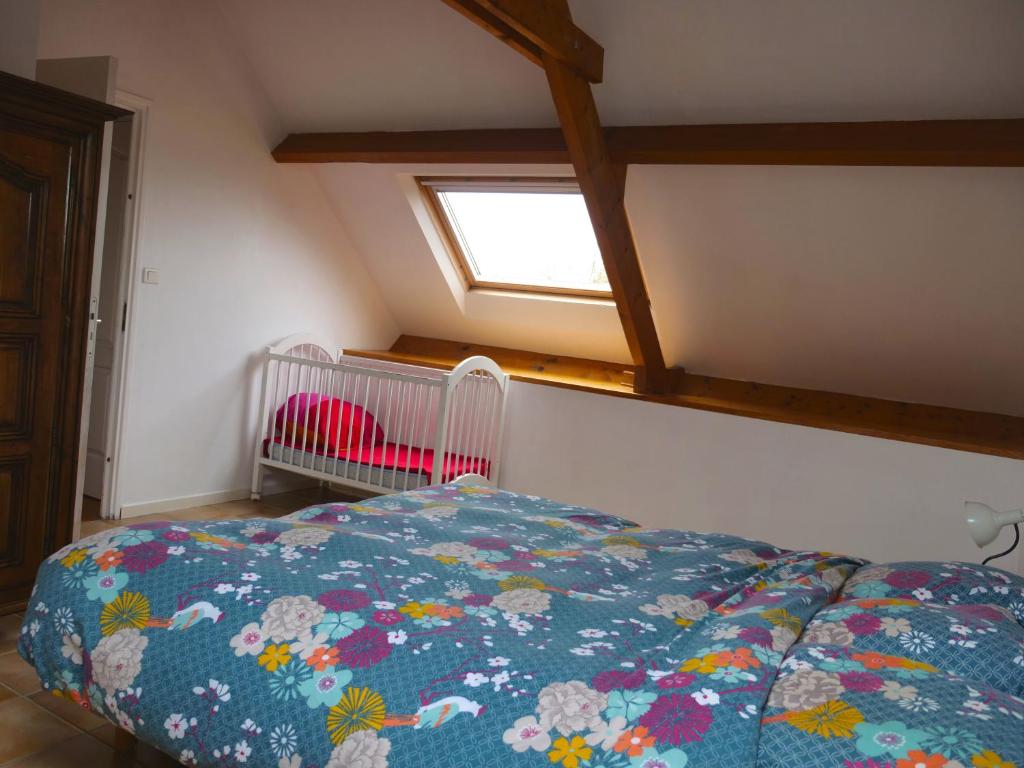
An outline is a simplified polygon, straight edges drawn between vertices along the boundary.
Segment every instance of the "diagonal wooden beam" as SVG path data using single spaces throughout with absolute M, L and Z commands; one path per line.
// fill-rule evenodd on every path
M 590 82 L 600 83 L 603 76 L 603 48 L 574 24 L 563 3 L 558 0 L 442 0 L 446 4 L 503 41 L 535 63 L 542 66 L 541 55 L 546 54 L 558 60 Z
M 1024 166 L 1024 119 L 963 120 L 648 126 L 605 127 L 605 139 L 612 162 L 631 164 L 853 165 L 864 166 Z M 493 129 L 434 131 L 291 134 L 272 151 L 278 163 L 569 163 L 568 149 L 559 128 L 537 129 Z
M 493 25 L 492 16 L 500 6 L 501 20 L 524 39 L 541 47 L 541 64 L 546 74 L 570 160 L 587 207 L 630 353 L 636 370 L 634 385 L 637 392 L 664 393 L 671 391 L 672 377 L 666 367 L 658 338 L 649 297 L 624 203 L 625 166 L 612 164 L 587 76 L 567 61 L 563 50 L 559 53 L 550 53 L 551 41 L 565 40 L 564 30 L 574 28 L 567 0 L 472 0 L 471 5 L 463 0 L 442 0 L 489 30 Z M 475 15 L 481 6 L 485 6 L 483 16 Z
M 542 50 L 539 46 L 489 10 L 483 3 L 476 0 L 441 0 L 447 5 L 462 15 L 505 43 L 536 64 L 542 66 Z
M 614 165 L 607 150 L 590 87 L 585 80 L 556 59 L 545 55 L 545 70 L 577 180 L 586 203 L 632 359 L 637 370 L 635 388 L 642 392 L 669 392 L 669 380 L 655 325 L 649 297 L 624 203 L 626 169 L 624 165 Z

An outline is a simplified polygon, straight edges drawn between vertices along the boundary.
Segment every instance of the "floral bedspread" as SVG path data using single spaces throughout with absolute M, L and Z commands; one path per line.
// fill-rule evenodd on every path
M 36 668 L 46 688 L 106 717 L 187 764 L 284 768 L 375 768 L 559 766 L 566 768 L 682 768 L 688 766 L 800 765 L 872 768 L 1024 767 L 1024 659 L 1024 630 L 1011 612 L 1024 609 L 1024 581 L 996 570 L 949 564 L 877 566 L 826 553 L 789 551 L 732 536 L 639 528 L 627 520 L 534 497 L 455 483 L 359 503 L 313 506 L 285 518 L 185 523 L 149 522 L 107 530 L 61 549 L 42 568 L 24 622 L 18 650 Z

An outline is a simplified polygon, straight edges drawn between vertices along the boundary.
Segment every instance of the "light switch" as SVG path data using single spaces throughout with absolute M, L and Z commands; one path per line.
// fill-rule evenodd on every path
M 158 269 L 152 268 L 144 268 L 142 275 L 142 282 L 148 284 L 158 284 L 160 281 L 160 273 Z

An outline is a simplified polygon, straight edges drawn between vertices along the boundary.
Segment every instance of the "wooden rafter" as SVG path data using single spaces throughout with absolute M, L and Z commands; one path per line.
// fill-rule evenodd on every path
M 612 164 L 588 80 L 599 80 L 567 60 L 565 49 L 583 51 L 566 0 L 475 0 L 469 5 L 486 6 L 484 18 L 474 18 L 483 27 L 493 32 L 490 15 L 500 6 L 501 20 L 525 39 L 541 47 L 541 64 L 546 74 L 567 150 L 591 220 L 636 373 L 634 385 L 638 392 L 670 392 L 672 377 L 666 368 L 658 338 L 649 297 L 624 203 L 625 166 Z M 442 0 L 473 19 L 475 11 L 462 1 Z M 497 34 L 500 39 L 510 42 L 504 34 Z
M 603 48 L 572 23 L 566 6 L 558 0 L 442 0 L 446 4 L 506 43 L 538 65 L 543 66 L 542 57 L 546 55 L 553 57 L 590 82 L 601 83 L 603 72 Z
M 635 384 L 638 391 L 665 392 L 669 390 L 669 380 L 655 325 L 649 297 L 624 203 L 626 166 L 613 164 L 608 154 L 589 84 L 557 60 L 545 57 L 545 70 L 579 185 L 585 200 L 631 356 L 638 372 Z
M 614 163 L 642 164 L 863 165 L 872 166 L 1024 166 L 1024 119 L 992 119 L 886 122 L 745 124 L 607 127 L 603 131 L 609 154 Z M 273 156 L 281 163 L 522 163 L 526 164 L 569 163 L 568 150 L 560 129 L 498 129 L 433 131 L 291 134 L 274 149 Z

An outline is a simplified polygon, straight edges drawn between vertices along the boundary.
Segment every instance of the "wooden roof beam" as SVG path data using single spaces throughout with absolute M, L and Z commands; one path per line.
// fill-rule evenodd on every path
M 665 393 L 671 390 L 672 380 L 664 361 L 654 322 L 651 305 L 624 204 L 625 166 L 612 164 L 589 83 L 600 81 L 603 50 L 573 25 L 567 0 L 442 0 L 447 4 L 508 43 L 506 31 L 495 27 L 494 16 L 528 43 L 516 38 L 514 46 L 535 61 L 529 43 L 540 48 L 540 63 L 546 74 L 567 151 L 589 214 L 630 353 L 636 369 L 634 385 L 638 392 Z M 580 55 L 593 53 L 590 66 L 581 66 Z
M 792 123 L 606 127 L 603 132 L 611 161 L 618 164 L 739 164 L 762 165 L 910 166 L 1024 166 L 1024 119 L 984 119 L 978 120 L 898 121 L 839 123 Z M 559 128 L 291 134 L 272 151 L 276 161 L 284 163 L 478 163 L 569 164 L 569 153 Z
M 649 297 L 624 203 L 626 166 L 613 164 L 609 156 L 589 83 L 556 59 L 545 55 L 545 71 L 579 186 L 586 204 L 636 373 L 634 385 L 637 392 L 664 393 L 671 391 L 671 384 L 658 338 Z
M 565 5 L 557 0 L 442 0 L 446 4 L 506 43 L 535 63 L 543 67 L 542 55 L 553 57 L 591 83 L 602 82 L 604 49 L 573 23 Z

